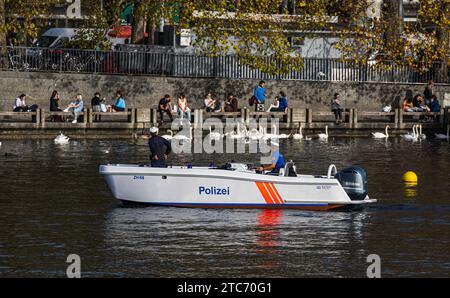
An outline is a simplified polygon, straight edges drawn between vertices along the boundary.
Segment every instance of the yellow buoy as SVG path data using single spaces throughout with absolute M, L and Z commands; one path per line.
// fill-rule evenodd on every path
M 418 180 L 417 174 L 411 171 L 407 171 L 403 176 L 403 181 L 407 183 L 416 184 L 417 184 Z

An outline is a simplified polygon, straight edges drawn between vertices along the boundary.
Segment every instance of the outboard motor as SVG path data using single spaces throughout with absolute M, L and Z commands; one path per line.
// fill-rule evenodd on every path
M 295 163 L 291 160 L 290 162 L 286 163 L 284 170 L 284 176 L 293 177 L 297 177 L 297 173 Z
M 368 193 L 368 184 L 366 171 L 360 167 L 350 167 L 342 170 L 338 172 L 334 177 L 339 181 L 351 200 L 364 200 Z

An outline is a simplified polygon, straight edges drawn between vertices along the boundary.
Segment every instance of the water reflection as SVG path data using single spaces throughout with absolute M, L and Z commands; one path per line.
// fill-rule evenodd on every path
M 371 139 L 330 138 L 327 143 L 317 141 L 303 142 L 292 140 L 279 140 L 286 160 L 293 159 L 301 173 L 314 174 L 325 174 L 329 164 L 334 163 L 339 168 L 351 165 L 360 165 L 368 171 L 370 196 L 379 200 L 379 204 L 354 212 L 310 212 L 286 210 L 214 210 L 167 208 L 124 208 L 113 199 L 102 177 L 98 176 L 98 165 L 105 163 L 133 163 L 148 162 L 148 148 L 145 140 L 131 141 L 71 141 L 68 147 L 56 146 L 52 140 L 24 141 L 3 141 L 0 150 L 0 196 L 3 211 L 0 215 L 0 276 L 65 276 L 65 255 L 79 251 L 83 256 L 83 270 L 88 276 L 169 277 L 264 277 L 341 276 L 364 277 L 367 266 L 365 259 L 371 253 L 378 253 L 383 259 L 383 276 L 448 276 L 450 235 L 449 160 L 450 147 L 448 142 L 427 141 L 410 143 L 394 138 L 384 142 Z M 257 154 L 185 154 L 172 156 L 170 164 L 220 165 L 232 160 L 251 163 L 259 161 Z M 420 189 L 405 187 L 402 182 L 402 173 L 413 168 L 420 178 Z
M 282 210 L 263 210 L 258 214 L 257 223 L 257 239 L 258 239 L 257 243 L 259 247 L 264 248 L 269 248 L 279 246 L 280 243 L 278 238 L 279 236 L 278 227 L 279 229 L 279 224 L 282 218 Z M 273 252 L 269 252 L 269 254 Z

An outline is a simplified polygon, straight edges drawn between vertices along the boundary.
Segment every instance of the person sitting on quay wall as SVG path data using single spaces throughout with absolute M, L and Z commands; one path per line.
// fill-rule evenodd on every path
M 13 111 L 14 112 L 36 112 L 38 108 L 38 104 L 34 104 L 30 106 L 28 106 L 26 102 L 27 96 L 28 95 L 22 94 L 19 97 L 14 100 Z
M 430 104 L 428 108 L 429 108 L 429 112 L 436 113 L 440 112 L 440 107 L 441 109 L 440 103 L 437 97 L 433 94 L 430 99 Z M 436 115 L 430 115 L 427 120 L 432 121 L 436 119 Z
M 108 112 L 108 110 L 110 107 L 111 106 L 107 106 L 106 103 L 106 98 L 102 98 L 100 102 L 100 110 L 103 114 L 104 113 Z
M 50 98 L 50 112 L 60 112 L 63 110 L 59 108 L 59 104 L 60 98 L 59 94 L 57 90 L 54 90 Z M 62 122 L 63 120 L 61 116 L 57 115 L 52 115 L 51 117 L 51 121 L 56 122 Z
M 101 112 L 101 103 L 100 92 L 96 92 L 91 100 L 91 105 L 92 111 L 97 113 L 100 112 Z M 101 116 L 95 115 L 94 121 L 100 120 L 101 118 Z
M 212 98 L 212 94 L 210 91 L 205 98 L 204 100 L 205 110 L 207 112 L 213 112 L 215 107 L 216 101 Z
M 287 113 L 288 109 L 288 102 L 285 93 L 282 91 L 281 90 L 279 94 L 276 98 L 274 102 L 275 103 L 271 105 L 267 111 L 268 112 L 280 112 Z
M 14 100 L 13 111 L 14 112 L 27 112 L 29 108 L 26 103 L 26 95 L 24 94 L 22 94 Z
M 335 120 L 336 124 L 342 123 L 342 115 L 343 109 L 341 106 L 340 98 L 340 94 L 339 93 L 335 93 L 333 98 L 331 101 L 331 110 L 334 114 L 335 116 Z
M 264 107 L 266 95 L 265 83 L 264 81 L 260 81 L 258 86 L 256 86 L 254 90 L 253 95 L 256 100 L 255 107 L 255 111 L 264 111 Z
M 186 118 L 187 125 L 189 128 L 190 124 L 191 116 L 191 111 L 188 105 L 188 102 L 186 97 L 184 93 L 183 93 L 178 100 L 178 106 L 179 126 L 182 127 L 183 127 L 183 120 L 185 116 Z
M 405 97 L 403 100 L 402 104 L 402 108 L 403 112 L 414 112 L 415 110 L 414 111 L 413 99 L 409 98 L 410 97 Z
M 160 115 L 160 119 L 159 123 L 162 124 L 164 120 L 164 113 L 166 113 L 169 117 L 171 122 L 172 120 L 173 122 L 172 111 L 172 106 L 171 99 L 169 94 L 166 94 L 159 102 L 158 107 L 158 111 Z
M 77 123 L 77 120 L 80 113 L 83 113 L 84 109 L 84 103 L 82 99 L 82 95 L 80 94 L 78 94 L 75 101 L 69 104 L 68 108 L 64 111 L 72 111 L 74 119 L 72 122 L 73 124 Z
M 419 94 L 418 94 L 414 97 L 413 102 L 413 109 L 418 112 L 420 112 L 429 111 L 428 107 L 423 103 L 422 96 Z
M 233 94 L 229 94 L 226 101 L 225 102 L 225 106 L 224 108 L 225 112 L 238 112 L 238 101 L 234 95 Z
M 119 89 L 116 93 L 116 99 L 115 103 L 112 107 L 112 111 L 115 112 L 124 112 L 126 107 L 125 100 L 123 97 L 122 93 Z
M 96 92 L 91 100 L 91 105 L 93 113 L 94 112 L 101 112 L 101 108 L 100 104 L 101 104 L 100 92 Z

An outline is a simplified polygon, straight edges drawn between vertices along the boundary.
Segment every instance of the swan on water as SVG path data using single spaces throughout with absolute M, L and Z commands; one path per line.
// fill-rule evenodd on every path
M 181 134 L 178 134 L 174 136 L 173 135 L 173 139 L 178 140 L 192 140 L 192 132 L 193 128 L 191 127 L 190 126 L 189 133 L 189 137 L 186 136 Z
M 426 138 L 426 135 L 422 133 L 422 124 L 420 124 L 419 127 L 418 137 L 423 140 L 427 139 Z
M 210 126 L 209 129 L 210 133 L 209 136 L 210 141 L 213 140 L 217 141 L 221 139 L 222 139 L 222 134 L 221 134 L 218 132 L 213 132 L 212 130 L 212 126 Z
M 168 132 L 171 134 L 167 135 L 162 135 L 161 137 L 167 140 L 172 140 L 173 136 L 173 132 L 172 130 L 168 130 Z
M 388 124 L 385 129 L 385 134 L 384 134 L 380 132 L 372 132 L 372 137 L 375 138 L 387 138 L 389 137 L 388 130 L 390 127 Z
M 256 128 L 251 129 L 248 133 L 247 136 L 250 140 L 259 140 L 263 138 L 264 136 L 263 130 L 261 126 L 260 126 L 258 131 Z
M 274 133 L 270 134 L 271 138 L 278 139 L 286 139 L 290 137 L 290 135 L 284 134 L 277 134 L 277 129 L 276 125 L 272 125 L 272 132 Z
M 328 127 L 326 124 L 325 129 L 325 133 L 322 133 L 318 134 L 319 139 L 323 140 L 327 140 L 328 138 Z
M 448 125 L 447 126 L 447 132 L 446 136 L 445 134 L 438 133 L 440 134 L 436 133 L 435 132 L 435 137 L 438 139 L 442 139 L 442 140 L 446 139 L 450 139 L 450 124 Z
M 246 137 L 246 133 L 243 133 L 241 129 L 240 128 L 240 124 L 238 121 L 237 126 L 237 131 L 232 131 L 225 133 L 225 137 L 233 139 L 241 139 Z
M 417 126 L 419 125 L 414 125 L 413 128 L 413 133 L 411 134 L 409 133 L 402 135 L 402 138 L 408 141 L 417 141 L 418 139 Z
M 294 134 L 293 135 L 293 139 L 299 140 L 303 139 L 302 128 L 302 127 L 300 124 L 298 132 Z
M 62 133 L 60 131 L 60 133 L 56 138 L 55 136 L 54 142 L 57 144 L 67 144 L 69 142 L 69 138 Z

